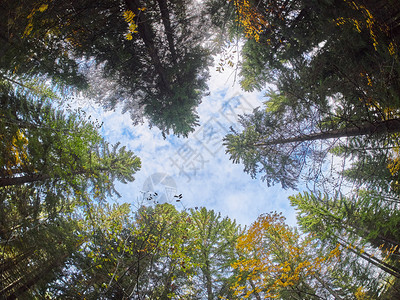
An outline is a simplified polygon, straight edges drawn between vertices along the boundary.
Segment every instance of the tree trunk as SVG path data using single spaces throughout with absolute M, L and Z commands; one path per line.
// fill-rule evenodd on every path
M 334 224 L 333 226 L 336 227 L 339 232 L 343 229 L 350 234 L 354 235 L 366 240 L 373 245 L 374 240 L 380 244 L 383 240 L 383 242 L 391 244 L 394 246 L 400 246 L 399 242 L 392 238 L 378 233 L 375 238 L 368 238 L 371 233 L 371 229 L 367 227 L 361 223 L 362 218 L 354 215 L 348 214 L 345 216 L 347 221 L 343 221 L 344 217 L 340 217 L 333 211 L 327 208 L 326 213 L 323 217 L 327 223 Z M 320 199 L 323 204 L 324 200 Z
M 143 11 L 138 10 L 143 7 L 142 6 L 139 0 L 125 0 L 127 8 L 131 10 L 136 15 L 135 20 L 137 26 L 138 32 L 146 47 L 147 51 L 151 58 L 155 69 L 160 78 L 160 84 L 163 90 L 170 93 L 170 87 L 165 70 L 162 64 L 156 47 L 154 43 L 155 35 L 151 26 L 148 21 L 144 19 L 143 15 Z
M 366 252 L 361 253 L 361 249 L 360 249 L 356 246 L 352 246 L 350 245 L 344 240 L 337 236 L 337 240 L 340 245 L 344 248 L 346 248 L 358 256 L 364 259 L 368 262 L 372 264 L 391 275 L 397 278 L 400 278 L 400 270 L 371 255 Z M 355 249 L 351 248 L 354 247 Z
M 321 278 L 316 274 L 314 276 L 319 283 L 326 289 L 327 289 L 329 293 L 333 296 L 334 296 L 335 300 L 340 300 L 343 298 L 337 293 Z
M 267 146 L 299 142 L 331 139 L 333 138 L 350 137 L 368 135 L 379 135 L 392 133 L 396 133 L 400 132 L 400 119 L 392 119 L 383 121 L 379 121 L 372 123 L 366 123 L 359 126 L 355 126 L 323 132 L 316 133 L 305 135 L 301 135 L 289 138 L 279 139 L 257 143 L 253 145 L 262 147 Z
M 357 225 L 357 222 L 349 222 L 351 221 L 344 222 L 343 220 L 339 220 L 333 216 L 329 216 L 333 219 L 326 218 L 325 221 L 328 223 L 334 224 L 335 228 L 339 231 L 343 230 L 347 231 L 350 235 L 353 235 L 361 238 L 378 247 L 379 247 L 379 244 L 388 243 L 394 246 L 400 246 L 399 242 L 395 240 L 388 237 L 382 235 L 378 233 L 375 238 L 367 238 L 371 234 L 371 230 L 367 227 L 368 228 L 362 227 Z M 387 248 L 386 246 L 383 248 Z
M 6 178 L 0 178 L 0 187 L 3 187 L 17 185 L 22 185 L 26 183 L 30 183 L 38 181 L 42 181 L 46 180 L 50 178 L 50 175 L 46 174 L 32 174 L 30 175 L 26 175 L 18 177 Z
M 206 263 L 205 270 L 203 270 L 206 281 L 206 285 L 208 300 L 213 300 L 212 282 L 211 274 L 210 270 L 209 261 L 206 261 Z
M 30 183 L 34 182 L 47 180 L 51 178 L 55 179 L 59 179 L 61 177 L 57 176 L 53 176 L 52 178 L 49 174 L 28 174 L 30 175 L 25 175 L 18 177 L 4 178 L 0 178 L 0 187 L 12 186 L 17 185 L 22 185 L 26 183 Z M 86 170 L 82 170 L 76 171 L 69 173 L 65 174 L 68 176 L 73 176 L 85 174 L 92 174 L 96 171 L 100 172 L 103 171 L 107 171 L 110 169 L 106 168 L 97 168 L 99 169 L 91 170 L 92 169 Z
M 256 299 L 258 300 L 262 300 L 259 294 L 256 289 L 256 287 L 252 279 L 249 279 L 250 286 L 252 287 L 253 291 L 253 293 Z
M 167 38 L 167 39 L 173 62 L 175 65 L 177 62 L 177 56 L 175 48 L 175 45 L 173 37 L 174 33 L 171 24 L 170 20 L 170 16 L 166 0 L 157 0 L 161 13 L 161 15 Z
M 356 250 L 350 247 L 346 247 L 347 242 L 339 236 L 334 235 L 339 244 L 348 249 L 352 252 L 371 263 L 392 275 L 396 277 L 400 278 L 400 270 L 397 268 L 388 264 L 380 259 L 374 257 L 370 255 L 362 253 L 361 249 L 355 245 Z M 367 239 L 363 236 L 361 236 L 357 230 L 364 232 L 365 236 L 369 234 L 369 231 L 361 227 L 355 225 L 351 223 L 343 223 L 338 222 L 334 217 L 333 220 L 326 219 L 327 222 L 332 223 L 336 223 L 335 227 L 336 227 L 339 232 L 343 229 L 347 230 L 349 233 L 358 236 L 367 240 L 371 243 L 371 241 Z M 387 242 L 393 242 L 396 246 L 398 243 L 394 241 L 389 241 Z M 349 228 L 355 229 L 350 231 Z

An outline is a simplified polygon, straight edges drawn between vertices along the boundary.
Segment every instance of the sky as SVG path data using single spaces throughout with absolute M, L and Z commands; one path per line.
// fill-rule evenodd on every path
M 269 187 L 259 179 L 252 179 L 249 174 L 243 173 L 243 164 L 233 164 L 224 148 L 222 139 L 229 131 L 231 127 L 239 129 L 238 114 L 251 113 L 254 108 L 261 106 L 265 99 L 262 92 L 246 93 L 241 90 L 238 82 L 234 80 L 233 70 L 226 70 L 220 74 L 215 67 L 210 67 L 209 95 L 204 98 L 197 110 L 200 117 L 200 126 L 186 138 L 181 138 L 171 135 L 164 139 L 159 129 L 151 128 L 146 124 L 133 126 L 129 114 L 122 114 L 120 109 L 113 111 L 104 111 L 86 100 L 82 101 L 84 110 L 103 124 L 101 131 L 106 140 L 113 144 L 119 142 L 140 157 L 142 164 L 141 170 L 135 174 L 135 182 L 115 185 L 122 198 L 112 200 L 120 203 L 127 202 L 137 206 L 149 200 L 142 200 L 152 194 L 157 193 L 150 202 L 167 202 L 175 204 L 177 208 L 187 208 L 204 207 L 220 212 L 223 217 L 227 216 L 242 225 L 250 225 L 261 214 L 273 211 L 282 212 L 287 219 L 287 223 L 292 226 L 296 224 L 294 211 L 289 203 L 288 196 L 296 194 L 294 190 L 284 190 L 278 185 Z

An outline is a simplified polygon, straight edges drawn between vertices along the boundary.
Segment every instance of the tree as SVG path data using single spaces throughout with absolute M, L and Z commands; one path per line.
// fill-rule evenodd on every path
M 336 145 L 341 145 L 345 138 L 363 137 L 364 145 L 370 143 L 370 139 L 376 142 L 375 146 L 379 149 L 380 145 L 393 143 L 396 139 L 394 133 L 399 132 L 400 122 L 397 118 L 381 121 L 353 123 L 352 120 L 343 120 L 339 122 L 325 120 L 318 111 L 311 108 L 302 110 L 280 103 L 275 108 L 273 100 L 279 97 L 278 101 L 286 101 L 286 97 L 271 93 L 271 101 L 265 111 L 255 110 L 252 115 L 246 115 L 239 120 L 244 129 L 241 133 L 234 132 L 225 137 L 226 152 L 230 154 L 230 158 L 235 163 L 242 162 L 245 166 L 244 171 L 255 177 L 258 172 L 267 173 L 262 177 L 269 185 L 280 182 L 283 188 L 295 188 L 301 174 L 307 164 L 310 171 L 309 178 L 314 179 L 320 175 L 320 169 L 325 158 L 331 148 Z
M 395 204 L 399 191 L 398 185 L 399 179 L 398 166 L 398 157 L 397 152 L 398 146 L 398 137 L 396 133 L 393 137 L 393 142 L 383 143 L 372 141 L 365 148 L 365 142 L 355 139 L 346 145 L 341 145 L 332 149 L 332 152 L 339 157 L 347 157 L 351 158 L 351 163 L 341 170 L 340 174 L 353 188 L 364 189 L 373 192 L 383 201 Z
M 138 82 L 137 86 L 130 86 L 131 92 L 141 98 L 140 102 L 144 107 L 145 114 L 150 117 L 150 124 L 159 127 L 164 134 L 169 134 L 171 128 L 175 134 L 186 136 L 198 125 L 198 117 L 194 110 L 201 101 L 202 94 L 206 87 L 205 81 L 208 77 L 206 69 L 210 62 L 207 50 L 201 47 L 202 37 L 198 30 L 194 29 L 194 24 L 202 26 L 203 19 L 196 21 L 196 17 L 191 14 L 191 2 L 174 2 L 154 1 L 154 3 L 146 3 L 146 10 L 140 10 L 144 4 L 137 0 L 133 1 L 125 1 L 128 9 L 135 15 L 134 19 L 137 26 L 137 33 L 145 47 L 143 53 L 148 56 L 152 65 L 145 68 L 146 74 L 142 74 L 142 82 Z M 121 81 L 129 81 L 132 76 L 130 69 L 118 67 L 113 72 L 117 71 Z M 154 29 L 160 20 L 164 33 L 157 35 Z M 162 57 L 167 57 L 163 61 Z
M 23 226 L 13 228 L 15 234 L 5 239 L 1 236 L 0 241 L 2 245 L 1 249 L 0 266 L 0 295 L 5 299 L 18 299 L 22 297 L 35 297 L 44 298 L 45 294 L 43 290 L 47 283 L 55 278 L 57 273 L 63 266 L 67 259 L 78 247 L 81 242 L 75 233 L 77 228 L 77 222 L 61 216 L 56 217 L 38 222 L 28 230 Z
M 85 242 L 78 254 L 71 259 L 57 279 L 48 285 L 50 293 L 64 297 L 110 298 L 155 299 L 175 299 L 196 296 L 191 292 L 193 288 L 191 281 L 193 274 L 193 263 L 189 253 L 193 252 L 193 246 L 188 242 L 192 233 L 190 224 L 186 222 L 187 213 L 179 212 L 170 204 L 157 205 L 156 207 L 142 207 L 135 213 L 131 212 L 128 204 L 95 206 L 87 213 L 81 229 L 81 234 Z
M 97 205 L 85 211 L 85 218 L 81 222 L 79 236 L 83 242 L 80 250 L 69 259 L 62 272 L 58 272 L 58 277 L 47 285 L 47 291 L 52 295 L 60 297 L 114 298 L 151 299 L 196 299 L 224 297 L 233 297 L 230 288 L 232 284 L 232 269 L 230 264 L 235 258 L 234 246 L 238 233 L 238 226 L 227 218 L 221 219 L 220 215 L 205 209 L 178 212 L 175 207 L 169 204 L 159 204 L 153 207 L 141 206 L 136 212 L 132 212 L 128 204 L 121 205 Z
M 340 300 L 335 285 L 329 281 L 328 275 L 325 271 L 327 266 L 335 262 L 340 255 L 338 247 L 324 253 L 314 249 L 319 249 L 318 242 L 310 236 L 301 236 L 299 232 L 284 223 L 284 217 L 276 212 L 260 216 L 243 235 L 238 239 L 237 246 L 241 256 L 232 266 L 240 272 L 236 277 L 236 283 L 233 288 L 236 294 L 242 298 L 253 297 L 257 299 L 271 298 L 292 299 L 320 299 L 324 292 Z
M 375 266 L 387 273 L 398 278 L 400 275 L 400 271 L 396 263 L 392 263 L 386 260 L 392 253 L 397 251 L 399 240 L 397 236 L 397 229 L 398 217 L 396 212 L 392 213 L 387 209 L 381 208 L 378 201 L 365 193 L 360 193 L 360 198 L 351 200 L 344 198 L 330 200 L 327 196 L 304 193 L 290 198 L 291 203 L 298 211 L 298 218 L 299 224 L 304 231 L 315 234 L 322 240 L 326 240 L 333 244 L 339 243 L 343 247 Z M 384 254 L 383 258 L 368 253 L 366 248 L 370 245 L 378 251 L 382 250 Z M 391 224 L 387 228 L 385 224 Z
M 243 77 L 242 85 L 246 89 L 260 88 L 271 81 L 286 82 L 291 77 L 289 73 L 296 73 L 299 67 L 307 66 L 308 72 L 299 75 L 294 81 L 305 81 L 313 79 L 315 88 L 323 89 L 327 94 L 333 95 L 337 92 L 342 93 L 348 101 L 358 100 L 359 96 L 365 101 L 369 98 L 390 107 L 398 102 L 398 84 L 393 76 L 398 72 L 398 60 L 395 54 L 398 50 L 398 19 L 399 7 L 390 1 L 379 1 L 379 5 L 371 1 L 347 1 L 341 0 L 329 2 L 313 1 L 257 1 L 234 1 L 238 16 L 237 19 L 249 38 L 243 49 L 244 62 L 241 73 Z M 390 62 L 397 66 L 392 69 L 384 67 Z
M 227 136 L 228 151 L 234 161 L 244 161 L 246 171 L 255 176 L 258 168 L 268 174 L 264 177 L 269 185 L 279 181 L 285 187 L 294 188 L 302 171 L 316 181 L 321 181 L 321 160 L 332 146 L 340 144 L 346 139 L 349 143 L 357 138 L 347 138 L 362 135 L 370 137 L 382 129 L 382 134 L 373 136 L 377 150 L 388 144 L 393 146 L 395 137 L 386 126 L 393 122 L 398 123 L 399 86 L 396 80 L 400 64 L 395 54 L 399 44 L 398 36 L 393 33 L 398 26 L 392 20 L 397 20 L 398 6 L 390 12 L 390 1 L 380 1 L 376 7 L 373 2 L 347 1 L 338 0 L 332 2 L 310 1 L 234 1 L 239 21 L 247 37 L 242 53 L 243 61 L 241 66 L 242 88 L 246 90 L 262 89 L 266 84 L 274 84 L 276 89 L 268 93 L 267 112 L 245 117 L 242 123 L 245 128 L 243 135 L 236 134 Z M 369 148 L 374 143 L 363 137 L 358 139 L 363 146 Z M 367 153 L 361 151 L 360 160 Z M 305 167 L 305 161 L 313 165 Z M 386 68 L 390 64 L 393 68 Z
M 0 31 L 0 38 L 2 42 L 0 49 L 0 75 L 1 79 L 13 77 L 45 76 L 52 79 L 54 85 L 64 84 L 79 88 L 83 88 L 87 87 L 86 81 L 82 75 L 78 70 L 78 63 L 68 52 L 68 43 L 63 43 L 65 35 L 65 26 L 61 26 L 55 21 L 58 15 L 61 18 L 60 11 L 54 12 L 52 3 L 46 1 L 36 0 L 30 1 L 4 1 L 0 11 L 1 16 Z M 71 13 L 67 11 L 66 14 Z
M 98 197 L 102 197 L 109 192 L 113 192 L 113 181 L 116 179 L 122 182 L 133 181 L 133 175 L 140 167 L 140 160 L 124 147 L 118 149 L 119 144 L 111 148 L 101 137 L 93 124 L 82 119 L 76 114 L 72 114 L 67 117 L 47 104 L 33 101 L 2 84 L 1 101 L 3 114 L 1 118 L 2 145 L 5 155 L 1 164 L 3 169 L 0 180 L 0 186 L 4 187 L 27 184 L 38 185 L 52 183 L 59 188 L 67 186 L 67 190 L 83 192 L 90 188 Z M 11 146 L 7 141 L 15 142 Z
M 118 180 L 125 183 L 134 179 L 133 175 L 140 167 L 140 160 L 124 147 L 118 149 L 118 144 L 111 148 L 99 134 L 94 124 L 86 121 L 78 115 L 73 113 L 67 116 L 42 102 L 35 102 L 22 94 L 13 91 L 11 87 L 5 84 L 1 84 L 0 100 L 2 108 L 2 113 L 0 119 L 1 149 L 0 166 L 0 240 L 7 245 L 10 241 L 20 240 L 45 226 L 52 226 L 55 219 L 64 217 L 72 212 L 75 207 L 89 206 L 93 200 L 102 201 L 109 195 L 118 194 L 114 187 L 114 181 Z M 41 242 L 33 237 L 32 245 Z
M 14 91 L 11 86 L 2 82 L 0 86 L 0 100 L 2 108 L 0 119 L 1 148 L 0 169 L 0 206 L 1 280 L 2 284 L 0 294 L 10 299 L 14 299 L 28 295 L 44 297 L 47 283 L 52 280 L 70 257 L 81 246 L 82 240 L 75 234 L 78 226 L 73 211 L 79 207 L 78 211 L 89 210 L 93 200 L 101 201 L 117 192 L 114 188 L 114 181 L 118 180 L 125 183 L 134 179 L 133 175 L 140 167 L 140 160 L 129 151 L 116 145 L 111 148 L 99 134 L 95 125 L 85 120 L 76 113 L 71 113 L 67 116 L 51 107 L 44 98 L 34 101 L 20 91 Z
M 230 220 L 228 217 L 222 218 L 220 214 L 202 207 L 198 209 L 191 209 L 189 216 L 187 220 L 193 225 L 193 233 L 191 243 L 193 243 L 195 249 L 191 254 L 194 263 L 199 271 L 194 281 L 198 282 L 197 294 L 209 300 L 223 298 L 234 299 L 231 289 L 233 282 L 233 271 L 231 264 L 235 261 L 236 257 L 235 244 L 242 231 L 235 221 Z
M 310 234 L 306 235 L 299 233 L 296 228 L 292 228 L 286 225 L 282 216 L 276 213 L 259 216 L 257 221 L 253 223 L 246 233 L 238 240 L 237 247 L 240 251 L 241 256 L 234 265 L 240 272 L 237 276 L 236 284 L 234 288 L 236 294 L 250 298 L 261 299 L 265 297 L 285 299 L 327 299 L 331 298 L 342 299 L 358 298 L 362 295 L 374 298 L 378 296 L 382 288 L 382 276 L 368 266 L 359 263 L 356 257 L 347 254 L 339 249 L 339 245 L 333 244 L 327 245 L 324 241 Z
M 89 94 L 99 96 L 97 100 L 106 108 L 114 109 L 116 105 L 122 104 L 125 112 L 129 110 L 134 119 L 144 111 L 152 126 L 158 126 L 165 135 L 172 131 L 178 135 L 187 136 L 198 124 L 198 117 L 195 110 L 205 92 L 208 75 L 207 67 L 211 64 L 209 52 L 203 45 L 207 32 L 201 29 L 206 26 L 207 19 L 201 14 L 194 14 L 194 3 L 190 1 L 153 1 L 144 3 L 139 0 L 65 1 L 48 2 L 32 0 L 27 7 L 32 7 L 31 11 L 18 1 L 9 4 L 0 12 L 3 16 L 4 28 L 10 29 L 5 38 L 9 43 L 5 44 L 4 51 L 11 54 L 4 60 L 3 73 L 11 74 L 15 68 L 20 68 L 19 75 L 39 74 L 53 77 L 61 76 L 64 83 L 82 88 L 88 82 L 94 84 L 99 80 L 105 80 L 117 84 L 117 89 L 105 93 L 93 92 L 99 86 L 93 85 Z M 38 53 L 43 53 L 43 65 L 38 62 Z M 54 62 L 48 67 L 45 60 L 49 56 Z M 102 79 L 94 78 L 92 74 L 101 74 Z M 30 49 L 28 51 L 15 51 L 16 48 Z M 18 57 L 11 57 L 12 52 L 18 52 Z M 21 17 L 23 21 L 19 26 L 16 25 Z M 30 68 L 25 68 L 25 60 L 27 66 L 34 65 Z M 20 40 L 14 37 L 21 36 Z

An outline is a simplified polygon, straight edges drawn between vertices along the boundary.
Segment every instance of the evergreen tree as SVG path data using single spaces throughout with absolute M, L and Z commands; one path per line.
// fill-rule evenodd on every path
M 241 133 L 234 132 L 225 137 L 226 152 L 230 154 L 230 158 L 235 163 L 242 162 L 245 166 L 244 171 L 255 177 L 258 172 L 265 173 L 262 178 L 270 185 L 279 182 L 283 188 L 295 188 L 304 169 L 308 167 L 309 174 L 307 179 L 315 180 L 321 174 L 320 170 L 325 158 L 333 146 L 345 144 L 347 140 L 351 141 L 357 137 L 362 143 L 359 155 L 368 154 L 361 149 L 370 145 L 379 149 L 385 145 L 393 145 L 397 142 L 395 133 L 400 131 L 400 121 L 396 118 L 385 120 L 352 122 L 354 120 L 343 118 L 340 122 L 325 119 L 321 112 L 308 108 L 292 107 L 284 102 L 288 98 L 275 94 L 271 94 L 271 99 L 265 111 L 255 110 L 252 115 L 245 115 L 239 120 L 244 129 Z M 276 107 L 273 100 L 278 98 Z
M 77 222 L 60 216 L 44 220 L 36 221 L 34 226 L 30 226 L 29 231 L 22 225 L 12 228 L 12 235 L 6 239 L 0 238 L 1 247 L 0 268 L 0 294 L 3 299 L 37 298 L 42 298 L 46 296 L 46 286 L 48 282 L 55 279 L 57 274 L 62 268 L 70 255 L 76 251 L 81 241 L 76 235 L 77 226 Z
M 188 220 L 193 224 L 193 238 L 190 242 L 194 244 L 195 251 L 192 254 L 194 264 L 198 266 L 197 277 L 195 281 L 199 283 L 197 290 L 198 296 L 208 300 L 221 298 L 236 299 L 231 290 L 234 279 L 231 265 L 235 260 L 237 256 L 235 249 L 236 241 L 241 232 L 240 227 L 233 221 L 227 217 L 223 218 L 212 210 L 208 210 L 204 207 L 197 210 L 191 209 Z
M 69 186 L 67 190 L 74 190 L 82 193 L 90 188 L 98 196 L 105 196 L 107 190 L 113 192 L 113 181 L 116 179 L 122 182 L 133 181 L 133 175 L 140 167 L 140 160 L 124 147 L 118 149 L 118 144 L 111 148 L 101 137 L 93 124 L 84 120 L 75 114 L 67 116 L 44 103 L 34 102 L 22 95 L 3 85 L 0 97 L 4 115 L 1 117 L 2 151 L 5 155 L 1 158 L 2 171 L 0 181 L 0 187 L 6 187 L 30 183 L 36 186 L 51 182 L 55 185 L 62 186 Z
M 0 121 L 1 142 L 0 173 L 0 206 L 1 222 L 0 229 L 2 242 L 15 238 L 19 238 L 42 223 L 71 212 L 76 205 L 88 204 L 94 199 L 100 201 L 117 192 L 114 188 L 114 181 L 117 180 L 125 183 L 134 179 L 133 175 L 140 167 L 140 160 L 124 147 L 118 149 L 118 145 L 111 147 L 102 139 L 94 125 L 84 120 L 76 114 L 71 114 L 67 116 L 44 103 L 34 102 L 3 84 L 1 88 L 0 99 L 2 110 Z
M 397 144 L 395 134 L 391 134 L 391 126 L 398 123 L 399 85 L 396 79 L 400 64 L 397 54 L 399 42 L 398 35 L 393 34 L 397 27 L 393 20 L 398 20 L 399 5 L 390 11 L 391 1 L 380 1 L 381 12 L 373 3 L 337 0 L 332 2 L 310 1 L 263 1 L 256 3 L 249 1 L 234 1 L 239 21 L 247 38 L 243 50 L 243 62 L 241 66 L 242 86 L 245 90 L 261 89 L 267 84 L 276 84 L 276 91 L 268 92 L 267 112 L 255 112 L 253 116 L 245 116 L 241 122 L 245 129 L 242 134 L 227 135 L 228 151 L 235 162 L 244 161 L 246 171 L 254 176 L 259 171 L 267 173 L 264 177 L 269 185 L 279 181 L 285 187 L 295 187 L 301 172 L 316 181 L 321 180 L 321 162 L 331 147 L 345 144 L 357 140 L 361 148 L 360 153 L 352 153 L 362 161 L 367 154 L 362 148 L 374 148 L 379 149 Z M 399 131 L 394 125 L 392 133 Z M 384 66 L 393 65 L 390 70 Z M 384 159 L 387 165 L 389 156 Z
M 63 84 L 80 88 L 88 87 L 86 81 L 78 69 L 78 63 L 68 51 L 68 47 L 69 43 L 65 40 L 67 23 L 62 24 L 69 21 L 63 17 L 71 13 L 71 8 L 63 12 L 61 7 L 57 10 L 57 4 L 46 1 L 38 0 L 31 1 L 3 1 L 0 10 L 1 19 L 0 24 L 0 37 L 1 41 L 0 52 L 0 75 L 1 79 L 13 77 L 45 76 L 51 78 L 56 85 Z
M 396 54 L 399 48 L 398 23 L 399 5 L 393 1 L 379 1 L 378 5 L 370 1 L 346 1 L 340 0 L 327 2 L 315 1 L 268 1 L 255 2 L 235 1 L 239 22 L 250 40 L 246 42 L 243 51 L 244 60 L 241 73 L 243 77 L 242 85 L 246 89 L 262 88 L 266 83 L 277 83 L 290 91 L 290 85 L 297 82 L 303 82 L 302 91 L 312 97 L 314 102 L 318 99 L 315 91 L 320 90 L 326 98 L 340 92 L 347 102 L 356 105 L 358 101 L 379 103 L 380 107 L 398 107 L 399 84 L 395 77 L 399 70 L 399 62 Z M 389 62 L 393 66 L 391 69 L 385 67 Z
M 164 134 L 169 134 L 171 130 L 178 135 L 187 136 L 198 124 L 198 117 L 195 111 L 200 102 L 205 90 L 210 62 L 209 51 L 202 46 L 207 31 L 201 29 L 207 27 L 207 20 L 202 14 L 194 14 L 194 3 L 190 1 L 155 1 L 143 3 L 139 0 L 104 0 L 100 1 L 53 1 L 49 4 L 45 1 L 30 1 L 26 7 L 18 1 L 3 8 L 3 28 L 10 28 L 7 39 L 18 36 L 17 40 L 13 40 L 4 46 L 4 52 L 16 52 L 16 48 L 28 48 L 30 53 L 19 51 L 20 55 L 16 57 L 4 57 L 3 73 L 8 75 L 19 68 L 18 75 L 38 74 L 54 77 L 59 76 L 64 83 L 81 87 L 85 85 L 84 75 L 92 83 L 96 82 L 91 73 L 101 74 L 103 78 L 117 84 L 117 91 L 106 91 L 107 97 L 102 96 L 98 99 L 104 107 L 114 109 L 117 104 L 122 104 L 125 111 L 130 111 L 132 116 L 138 115 L 133 109 L 139 109 L 139 114 L 143 111 L 150 121 L 150 125 L 158 126 Z M 47 61 L 48 57 L 54 61 L 48 66 Z M 20 18 L 24 21 L 20 25 L 16 26 Z M 82 68 L 86 60 L 88 69 Z M 99 95 L 97 91 L 90 95 Z M 96 68 L 101 72 L 93 72 Z M 91 88 L 97 89 L 98 85 Z
M 391 275 L 399 278 L 400 274 L 400 270 L 396 264 L 386 260 L 398 247 L 397 227 L 398 217 L 396 213 L 390 214 L 388 210 L 381 208 L 375 199 L 368 197 L 368 193 L 361 194 L 362 197 L 356 201 L 350 201 L 345 198 L 340 199 L 330 200 L 325 196 L 305 193 L 290 198 L 292 204 L 299 210 L 298 215 L 299 226 L 306 232 L 310 232 L 317 235 L 322 240 L 326 240 L 331 244 L 339 244 L 366 261 Z M 382 258 L 368 253 L 367 245 L 371 245 L 378 250 L 383 249 L 384 256 Z

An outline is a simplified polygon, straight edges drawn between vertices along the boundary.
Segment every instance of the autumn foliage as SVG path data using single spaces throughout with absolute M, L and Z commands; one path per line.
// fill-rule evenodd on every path
M 290 228 L 285 222 L 285 218 L 280 214 L 276 212 L 262 215 L 251 226 L 244 235 L 239 238 L 237 244 L 237 249 L 241 255 L 241 259 L 233 264 L 234 268 L 240 271 L 236 284 L 234 287 L 236 295 L 247 298 L 254 294 L 262 294 L 264 298 L 278 298 L 283 290 L 290 289 L 306 279 L 313 276 L 318 273 L 334 258 L 338 256 L 340 252 L 338 247 L 331 251 L 328 255 L 324 256 L 312 252 L 309 250 L 317 245 L 311 235 L 305 236 L 301 236 L 296 229 Z

